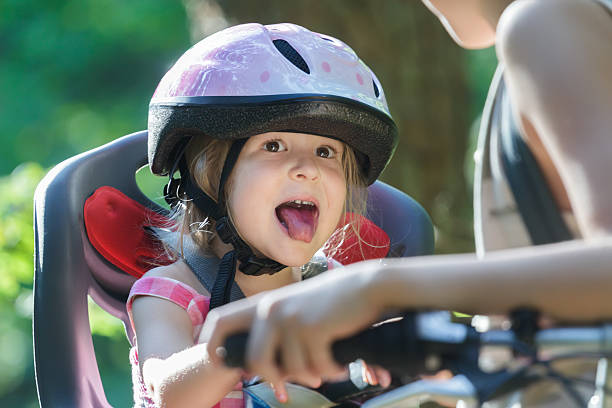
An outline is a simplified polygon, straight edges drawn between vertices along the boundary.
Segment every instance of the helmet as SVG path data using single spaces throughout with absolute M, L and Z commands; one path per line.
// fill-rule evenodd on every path
M 390 115 L 382 87 L 374 74 L 346 44 L 334 38 L 316 33 L 292 24 L 261 25 L 252 23 L 231 27 L 209 36 L 189 49 L 162 78 L 150 102 L 148 152 L 149 163 L 153 174 L 168 175 L 176 162 L 180 146 L 185 138 L 201 135 L 214 138 L 235 140 L 270 131 L 292 131 L 330 137 L 341 140 L 353 148 L 367 184 L 373 183 L 387 164 L 397 144 L 397 129 Z

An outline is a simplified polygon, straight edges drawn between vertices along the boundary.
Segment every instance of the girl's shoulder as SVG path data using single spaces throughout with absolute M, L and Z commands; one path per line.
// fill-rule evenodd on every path
M 148 327 L 152 327 L 151 322 L 156 321 L 158 327 L 160 321 L 159 316 L 166 316 L 164 326 L 170 321 L 175 327 L 181 319 L 183 309 L 187 314 L 188 319 L 182 319 L 186 328 L 189 320 L 191 324 L 188 329 L 194 339 L 198 336 L 209 309 L 209 295 L 188 267 L 182 260 L 170 265 L 158 267 L 149 271 L 134 283 L 127 300 L 126 307 L 132 325 L 137 334 L 135 322 L 137 319 Z M 179 310 L 173 305 L 179 306 Z
M 179 260 L 172 264 L 153 268 L 144 274 L 141 279 L 146 278 L 169 278 L 180 282 L 192 288 L 200 294 L 206 296 L 210 295 L 208 291 L 201 283 L 187 264 L 183 260 Z

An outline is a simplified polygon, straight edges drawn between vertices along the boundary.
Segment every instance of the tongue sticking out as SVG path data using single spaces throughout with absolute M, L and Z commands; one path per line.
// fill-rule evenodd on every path
M 318 215 L 318 212 L 315 206 L 306 205 L 304 206 L 295 206 L 287 204 L 283 204 L 276 209 L 277 216 L 283 225 L 287 228 L 289 236 L 295 240 L 299 240 L 310 243 L 314 235 L 316 227 Z

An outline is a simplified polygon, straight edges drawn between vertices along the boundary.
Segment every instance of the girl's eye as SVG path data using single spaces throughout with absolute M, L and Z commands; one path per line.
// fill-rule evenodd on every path
M 266 142 L 263 147 L 265 151 L 272 152 L 278 152 L 286 150 L 285 146 L 283 144 L 280 140 L 273 140 Z
M 316 154 L 318 157 L 327 158 L 332 158 L 334 157 L 336 153 L 334 149 L 328 146 L 321 146 L 316 149 Z

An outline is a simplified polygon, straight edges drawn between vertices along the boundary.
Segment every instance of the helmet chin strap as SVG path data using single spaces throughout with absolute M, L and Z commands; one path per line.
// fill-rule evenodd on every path
M 255 256 L 251 247 L 246 244 L 239 236 L 229 217 L 225 216 L 216 221 L 216 231 L 223 242 L 232 245 L 234 249 L 236 259 L 241 263 L 238 266 L 240 271 L 248 275 L 258 276 L 265 274 L 273 274 L 287 267 L 269 258 Z
M 188 169 L 184 154 L 181 155 L 177 165 L 181 176 L 178 180 L 173 178 L 173 171 L 170 175 L 170 180 L 163 192 L 168 196 L 167 200 L 175 203 L 184 195 L 191 199 L 200 211 L 207 214 L 215 220 L 216 224 L 215 228 L 218 235 L 223 242 L 231 245 L 234 249 L 223 256 L 211 294 L 210 309 L 229 302 L 230 291 L 234 280 L 237 260 L 239 270 L 248 275 L 258 276 L 265 274 L 274 274 L 287 267 L 271 259 L 263 257 L 257 257 L 250 246 L 239 236 L 225 209 L 224 194 L 224 187 L 247 139 L 237 139 L 232 145 L 226 158 L 219 183 L 218 202 L 214 200 L 198 187 Z

